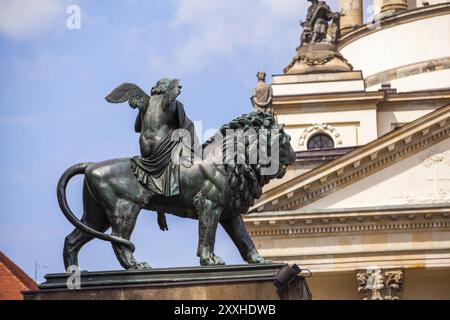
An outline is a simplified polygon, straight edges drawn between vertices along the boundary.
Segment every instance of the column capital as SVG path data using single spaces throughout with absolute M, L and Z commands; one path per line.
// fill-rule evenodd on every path
M 400 300 L 403 289 L 404 277 L 404 269 L 400 269 L 384 270 L 377 266 L 372 266 L 357 272 L 356 277 L 359 285 L 358 290 L 360 293 L 364 295 L 364 300 Z

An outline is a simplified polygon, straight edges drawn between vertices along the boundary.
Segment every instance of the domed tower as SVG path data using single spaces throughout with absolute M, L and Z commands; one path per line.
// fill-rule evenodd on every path
M 450 88 L 450 1 L 419 0 L 415 1 L 399 0 L 375 0 L 375 6 L 371 8 L 371 22 L 361 26 L 361 0 L 341 0 L 341 7 L 344 13 L 342 26 L 343 36 L 339 44 L 339 51 L 351 62 L 355 69 L 362 71 L 366 85 L 366 91 L 376 91 L 385 86 L 389 86 L 400 92 L 409 92 Z M 354 8 L 359 8 L 356 14 Z
M 333 11 L 322 1 L 312 0 L 307 12 L 299 46 L 292 61 L 281 74 L 272 76 L 272 108 L 278 122 L 286 124 L 285 129 L 292 137 L 291 142 L 298 158 L 282 180 L 276 180 L 265 187 L 263 195 L 245 219 L 246 225 L 260 252 L 268 259 L 293 263 L 311 271 L 313 275 L 308 281 L 314 299 L 450 299 L 448 281 L 450 274 L 450 11 L 450 2 L 427 0 L 375 0 L 369 11 L 369 23 L 362 23 L 362 0 L 340 0 L 340 10 Z

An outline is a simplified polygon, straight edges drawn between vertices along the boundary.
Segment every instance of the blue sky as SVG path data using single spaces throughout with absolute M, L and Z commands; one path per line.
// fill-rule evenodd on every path
M 299 0 L 243 0 L 237 1 L 215 0 L 119 0 L 115 1 L 97 0 L 0 0 L 0 7 L 0 177 L 0 250 L 4 252 L 30 275 L 34 276 L 34 259 L 49 267 L 38 271 L 40 281 L 43 273 L 63 272 L 62 249 L 64 238 L 73 228 L 60 212 L 56 199 L 56 183 L 66 168 L 78 162 L 103 160 L 139 154 L 138 137 L 133 130 L 135 112 L 126 105 L 110 105 L 103 98 L 121 82 L 134 82 L 147 91 L 160 77 L 180 77 L 183 87 L 179 99 L 184 103 L 188 114 L 194 120 L 203 122 L 202 131 L 216 128 L 235 117 L 250 110 L 250 95 L 258 70 L 264 70 L 269 74 L 279 74 L 290 61 L 299 42 L 300 30 L 298 23 L 305 15 L 308 2 Z M 169 232 L 160 232 L 153 213 L 142 211 L 132 238 L 137 248 L 134 256 L 156 267 L 196 266 L 197 222 L 168 216 Z M 99 240 L 94 240 L 84 247 L 80 254 L 81 268 L 91 270 L 120 269 L 110 244 Z M 216 252 L 229 264 L 242 263 L 241 257 L 225 233 L 220 228 L 216 243 Z M 81 214 L 81 177 L 69 184 L 69 202 L 74 211 Z M 78 5 L 81 10 L 81 29 L 71 30 L 66 27 L 68 5 Z M 327 2 L 337 11 L 337 0 Z

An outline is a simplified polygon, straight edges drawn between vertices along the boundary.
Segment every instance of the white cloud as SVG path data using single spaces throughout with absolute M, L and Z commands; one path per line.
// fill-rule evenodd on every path
M 258 1 L 250 0 L 231 1 L 225 0 L 177 0 L 175 4 L 176 12 L 171 24 L 173 28 L 184 30 L 173 60 L 180 66 L 199 69 L 219 58 L 239 56 L 241 51 L 254 50 L 262 54 L 268 50 L 273 52 L 279 45 L 300 37 L 300 28 L 297 23 L 306 13 L 306 8 L 310 4 L 306 1 L 294 0 L 262 0 Z M 298 43 L 292 43 L 292 51 Z
M 64 1 L 58 0 L 1 0 L 0 5 L 0 34 L 13 38 L 26 38 L 35 36 L 52 28 L 55 24 L 56 19 L 60 16 L 65 14 Z M 65 27 L 65 21 L 62 19 L 61 28 Z
M 31 115 L 19 116 L 4 116 L 0 117 L 0 124 L 4 125 L 25 126 L 36 125 L 34 124 L 45 123 L 48 119 L 47 115 L 41 114 L 29 114 Z

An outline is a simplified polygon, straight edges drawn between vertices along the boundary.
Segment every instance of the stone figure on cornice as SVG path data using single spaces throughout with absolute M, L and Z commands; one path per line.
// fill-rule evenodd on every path
M 272 87 L 266 83 L 266 72 L 260 70 L 257 74 L 258 82 L 255 86 L 252 92 L 251 102 L 252 102 L 254 112 L 266 112 L 271 114 L 272 103 L 273 95 Z

